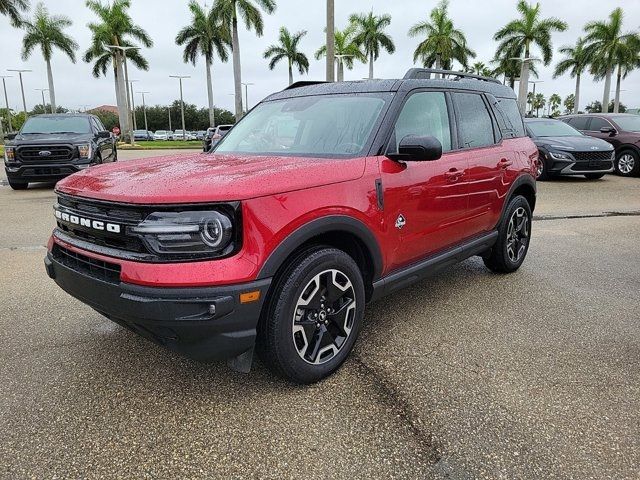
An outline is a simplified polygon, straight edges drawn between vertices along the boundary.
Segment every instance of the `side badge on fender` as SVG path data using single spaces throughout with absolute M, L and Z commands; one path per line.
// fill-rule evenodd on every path
M 395 223 L 395 227 L 399 229 L 402 229 L 406 223 L 406 221 L 405 217 L 401 214 L 400 214 L 397 219 Z

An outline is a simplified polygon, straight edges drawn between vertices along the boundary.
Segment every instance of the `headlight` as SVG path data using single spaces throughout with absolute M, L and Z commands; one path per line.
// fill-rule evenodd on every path
M 570 155 L 565 153 L 559 152 L 550 151 L 549 154 L 553 159 L 560 160 L 569 160 L 573 159 L 569 156 Z
M 91 145 L 89 144 L 79 144 L 81 145 L 77 145 L 79 156 L 81 158 L 90 158 L 91 156 Z
M 150 214 L 144 221 L 137 226 L 128 228 L 131 234 L 139 236 L 148 248 L 157 255 L 166 256 L 180 256 L 203 257 L 221 256 L 230 253 L 233 249 L 233 224 L 231 219 L 225 214 L 215 211 L 187 211 L 183 212 L 158 212 Z
M 5 146 L 5 159 L 7 162 L 11 162 L 14 161 L 15 157 L 15 154 L 14 147 Z

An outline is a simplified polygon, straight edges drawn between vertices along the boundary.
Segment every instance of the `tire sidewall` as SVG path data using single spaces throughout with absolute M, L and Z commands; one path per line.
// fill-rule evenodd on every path
M 515 196 L 509 203 L 502 220 L 499 232 L 499 238 L 497 247 L 501 249 L 501 254 L 504 258 L 504 262 L 509 271 L 515 271 L 521 266 L 527 256 L 532 234 L 532 213 L 528 202 L 523 196 Z M 529 233 L 525 251 L 521 258 L 517 262 L 513 262 L 509 257 L 507 250 L 507 233 L 510 220 L 515 211 L 521 207 L 526 211 L 528 218 L 528 231 Z
M 303 259 L 290 273 L 290 277 L 284 280 L 281 290 L 272 292 L 278 296 L 274 303 L 272 327 L 277 340 L 277 353 L 278 361 L 285 375 L 300 383 L 310 383 L 320 380 L 339 368 L 349 354 L 357 338 L 362 323 L 365 302 L 364 285 L 361 274 L 355 262 L 345 253 L 336 249 L 329 248 L 314 252 L 308 257 Z M 319 273 L 329 269 L 337 269 L 348 277 L 354 289 L 356 300 L 356 310 L 353 328 L 346 342 L 335 356 L 325 363 L 318 365 L 312 365 L 304 361 L 299 355 L 293 343 L 293 321 L 295 306 L 303 290 L 312 279 Z
M 615 171 L 617 175 L 625 177 L 629 177 L 636 176 L 640 170 L 640 155 L 636 152 L 632 150 L 624 150 L 616 156 L 615 165 Z M 629 173 L 624 173 L 620 171 L 619 166 L 619 161 L 621 157 L 628 154 L 634 158 L 634 165 L 632 169 Z

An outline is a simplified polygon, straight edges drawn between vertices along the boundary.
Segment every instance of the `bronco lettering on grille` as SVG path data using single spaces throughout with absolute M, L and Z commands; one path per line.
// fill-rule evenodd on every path
M 59 220 L 73 224 L 97 230 L 101 231 L 105 231 L 113 233 L 121 233 L 121 226 L 118 224 L 89 219 L 57 210 L 55 210 L 55 215 Z

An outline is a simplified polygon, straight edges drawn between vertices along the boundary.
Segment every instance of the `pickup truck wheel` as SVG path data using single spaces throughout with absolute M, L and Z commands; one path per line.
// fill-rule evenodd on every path
M 261 326 L 258 341 L 258 351 L 267 365 L 281 375 L 297 383 L 306 384 L 318 381 L 334 372 L 348 356 L 357 337 L 363 316 L 365 299 L 362 275 L 357 265 L 349 255 L 338 249 L 326 247 L 319 247 L 308 251 L 295 259 L 280 277 L 272 293 L 272 298 L 266 315 Z
M 532 220 L 531 210 L 528 202 L 524 197 L 518 195 L 511 199 L 500 222 L 498 230 L 498 240 L 489 253 L 483 258 L 486 266 L 491 270 L 498 273 L 510 273 L 516 271 L 523 262 L 527 254 L 530 240 Z
M 9 186 L 14 190 L 24 190 L 28 188 L 28 183 L 26 182 L 22 182 L 10 179 L 8 179 Z

